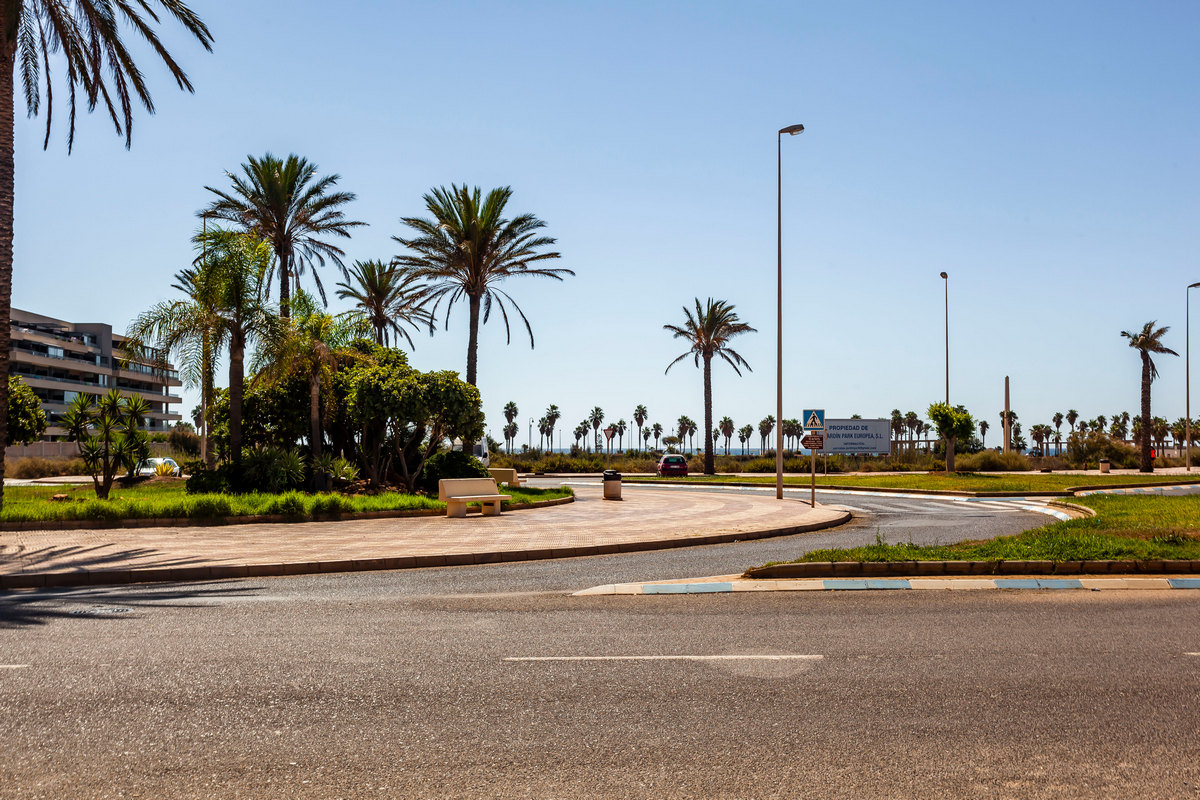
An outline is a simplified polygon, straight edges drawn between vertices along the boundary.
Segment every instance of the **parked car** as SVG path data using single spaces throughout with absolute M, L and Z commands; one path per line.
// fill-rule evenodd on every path
M 662 457 L 658 463 L 657 468 L 657 474 L 660 476 L 688 476 L 688 464 L 686 458 L 681 455 L 669 454 Z
M 181 467 L 172 458 L 160 458 L 156 457 L 147 459 L 139 463 L 136 472 L 137 475 L 145 477 L 152 477 L 161 474 L 160 469 L 160 465 L 171 468 L 170 475 L 177 477 L 181 475 Z

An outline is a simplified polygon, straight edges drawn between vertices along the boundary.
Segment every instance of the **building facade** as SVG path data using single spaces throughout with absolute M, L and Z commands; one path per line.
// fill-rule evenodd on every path
M 21 378 L 39 397 L 49 422 L 44 439 L 55 440 L 66 438 L 66 431 L 61 425 L 61 418 L 77 394 L 103 395 L 115 388 L 124 396 L 141 395 L 151 406 L 146 416 L 144 429 L 151 433 L 167 432 L 182 415 L 172 412 L 170 406 L 183 401 L 174 388 L 183 385 L 176 370 L 168 363 L 165 368 L 143 359 L 124 362 L 126 337 L 114 333 L 110 325 L 99 323 L 73 323 L 13 308 L 11 314 L 10 374 Z

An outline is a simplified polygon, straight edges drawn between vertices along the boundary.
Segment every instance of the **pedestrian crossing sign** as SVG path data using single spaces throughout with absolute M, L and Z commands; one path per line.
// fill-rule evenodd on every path
M 803 427 L 805 431 L 823 431 L 825 427 L 824 421 L 826 412 L 822 409 L 815 409 L 809 410 L 807 409 L 803 411 Z

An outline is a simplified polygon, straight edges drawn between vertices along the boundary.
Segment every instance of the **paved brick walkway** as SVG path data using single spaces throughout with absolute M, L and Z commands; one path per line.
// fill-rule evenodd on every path
M 471 514 L 466 518 L 426 517 L 302 523 L 63 531 L 0 532 L 0 588 L 155 580 L 174 580 L 492 562 L 625 551 L 799 532 L 836 524 L 849 516 L 844 512 L 809 507 L 800 501 L 721 493 L 637 490 L 620 502 L 602 501 L 599 488 L 579 487 L 576 502 L 549 508 L 512 511 L 495 518 Z

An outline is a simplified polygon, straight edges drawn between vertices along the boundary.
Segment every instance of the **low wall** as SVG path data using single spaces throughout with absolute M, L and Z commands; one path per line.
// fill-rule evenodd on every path
M 8 461 L 16 461 L 24 458 L 35 457 L 51 459 L 73 459 L 78 457 L 79 453 L 77 442 L 55 441 L 53 442 L 36 442 L 26 445 L 13 445 L 6 448 L 4 457 Z M 150 442 L 150 455 L 159 457 L 170 456 L 172 451 L 168 442 Z

